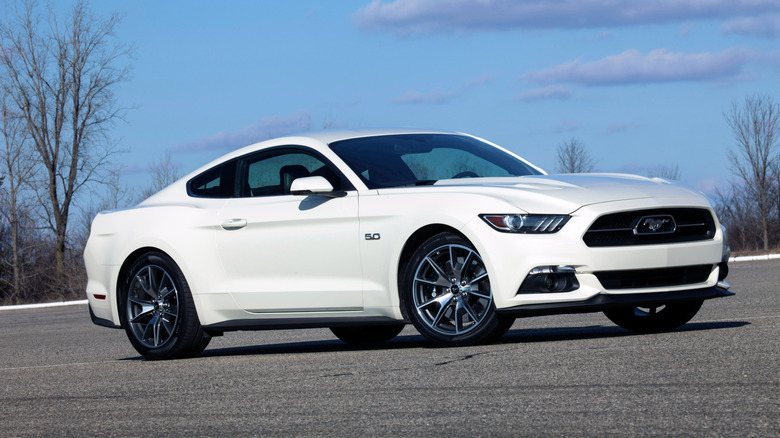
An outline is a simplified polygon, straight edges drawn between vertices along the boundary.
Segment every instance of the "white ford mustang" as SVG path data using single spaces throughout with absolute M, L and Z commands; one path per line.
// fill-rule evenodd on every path
M 90 313 L 95 324 L 124 329 L 134 347 L 147 359 L 162 359 L 198 355 L 213 337 L 226 331 L 302 327 L 329 327 L 337 337 L 348 343 L 382 342 L 394 338 L 409 321 L 429 340 L 444 345 L 464 345 L 490 341 L 503 335 L 518 316 L 601 311 L 618 326 L 637 331 L 669 330 L 689 322 L 706 299 L 731 295 L 726 284 L 728 249 L 724 233 L 707 199 L 697 192 L 665 180 L 625 175 L 550 175 L 505 149 L 466 134 L 413 130 L 329 132 L 270 140 L 234 151 L 183 178 L 131 209 L 103 212 L 95 218 L 85 253 Z

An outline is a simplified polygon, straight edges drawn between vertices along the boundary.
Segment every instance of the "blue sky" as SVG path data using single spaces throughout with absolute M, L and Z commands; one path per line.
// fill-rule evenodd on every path
M 722 115 L 732 102 L 760 92 L 780 101 L 780 0 L 663 0 L 641 1 L 595 0 L 470 0 L 208 1 L 130 2 L 113 0 L 92 3 L 96 14 L 117 12 L 125 16 L 117 32 L 118 41 L 134 44 L 133 74 L 117 93 L 121 106 L 132 107 L 114 129 L 123 149 L 123 177 L 129 184 L 143 185 L 150 164 L 163 158 L 167 150 L 182 175 L 233 149 L 274 136 L 332 128 L 406 127 L 433 128 L 468 132 L 495 141 L 551 172 L 555 167 L 555 147 L 572 138 L 580 140 L 597 163 L 597 171 L 645 174 L 651 166 L 679 166 L 684 181 L 709 193 L 716 184 L 726 187 L 731 178 L 725 149 L 734 142 Z

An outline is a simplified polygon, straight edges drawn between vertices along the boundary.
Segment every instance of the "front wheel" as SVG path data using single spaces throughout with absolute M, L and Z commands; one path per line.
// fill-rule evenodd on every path
M 125 279 L 123 298 L 123 326 L 133 347 L 146 359 L 166 359 L 196 356 L 205 349 L 211 337 L 203 331 L 198 319 L 189 287 L 179 267 L 168 257 L 161 253 L 153 252 L 144 255 L 134 263 Z
M 402 277 L 402 298 L 407 314 L 418 331 L 426 338 L 439 344 L 447 346 L 471 345 L 492 340 L 502 335 L 508 328 L 507 323 L 496 314 L 488 272 L 482 259 L 470 242 L 452 233 L 444 232 L 429 238 L 414 252 Z
M 699 310 L 702 305 L 702 301 L 674 303 L 648 306 L 629 307 L 607 310 L 603 312 L 612 322 L 621 327 L 630 330 L 638 332 L 653 332 L 671 330 L 683 325 L 692 319 Z

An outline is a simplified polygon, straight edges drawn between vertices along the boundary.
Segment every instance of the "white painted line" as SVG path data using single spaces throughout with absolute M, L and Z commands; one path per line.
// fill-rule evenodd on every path
M 772 254 L 768 255 L 748 256 L 731 257 L 728 262 L 739 262 L 758 261 L 775 260 L 780 259 L 780 254 Z
M 88 304 L 88 300 L 83 300 L 64 302 L 56 302 L 50 303 L 32 304 L 18 305 L 4 306 L 0 306 L 0 311 L 7 310 L 37 309 L 38 308 L 60 307 L 65 306 L 81 305 Z

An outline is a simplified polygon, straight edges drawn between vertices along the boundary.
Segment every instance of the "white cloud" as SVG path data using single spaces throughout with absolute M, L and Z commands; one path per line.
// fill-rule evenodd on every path
M 176 152 L 191 152 L 207 150 L 230 150 L 274 137 L 283 136 L 297 132 L 309 130 L 311 126 L 311 113 L 305 109 L 288 116 L 278 116 L 266 117 L 253 124 L 234 132 L 228 131 L 222 131 L 214 135 L 206 137 L 170 149 Z
M 516 97 L 523 101 L 550 100 L 562 100 L 569 99 L 572 95 L 571 91 L 568 87 L 561 85 L 551 85 L 546 87 L 525 91 Z
M 395 103 L 410 104 L 424 103 L 435 104 L 441 104 L 446 103 L 457 97 L 461 96 L 476 87 L 493 81 L 493 77 L 489 75 L 484 75 L 459 86 L 452 90 L 446 91 L 438 89 L 424 93 L 416 91 L 409 91 L 391 101 Z
M 780 37 L 780 14 L 768 14 L 755 17 L 747 17 L 731 20 L 721 25 L 721 32 L 725 34 L 739 34 L 748 36 L 770 38 L 775 38 Z
M 523 78 L 533 83 L 544 84 L 574 83 L 588 86 L 687 81 L 741 80 L 747 76 L 744 70 L 746 65 L 751 62 L 759 62 L 768 57 L 750 49 L 737 47 L 714 53 L 674 53 L 661 48 L 644 54 L 633 48 L 617 55 L 608 56 L 598 61 L 584 62 L 580 59 L 546 69 L 526 74 Z
M 474 32 L 486 30 L 515 28 L 530 29 L 590 28 L 597 27 L 677 22 L 701 19 L 745 17 L 780 11 L 780 3 L 776 0 L 561 0 L 528 0 L 524 1 L 508 0 L 402 0 L 388 1 L 374 0 L 353 14 L 353 20 L 359 28 L 376 31 L 388 31 L 400 34 L 450 32 Z

